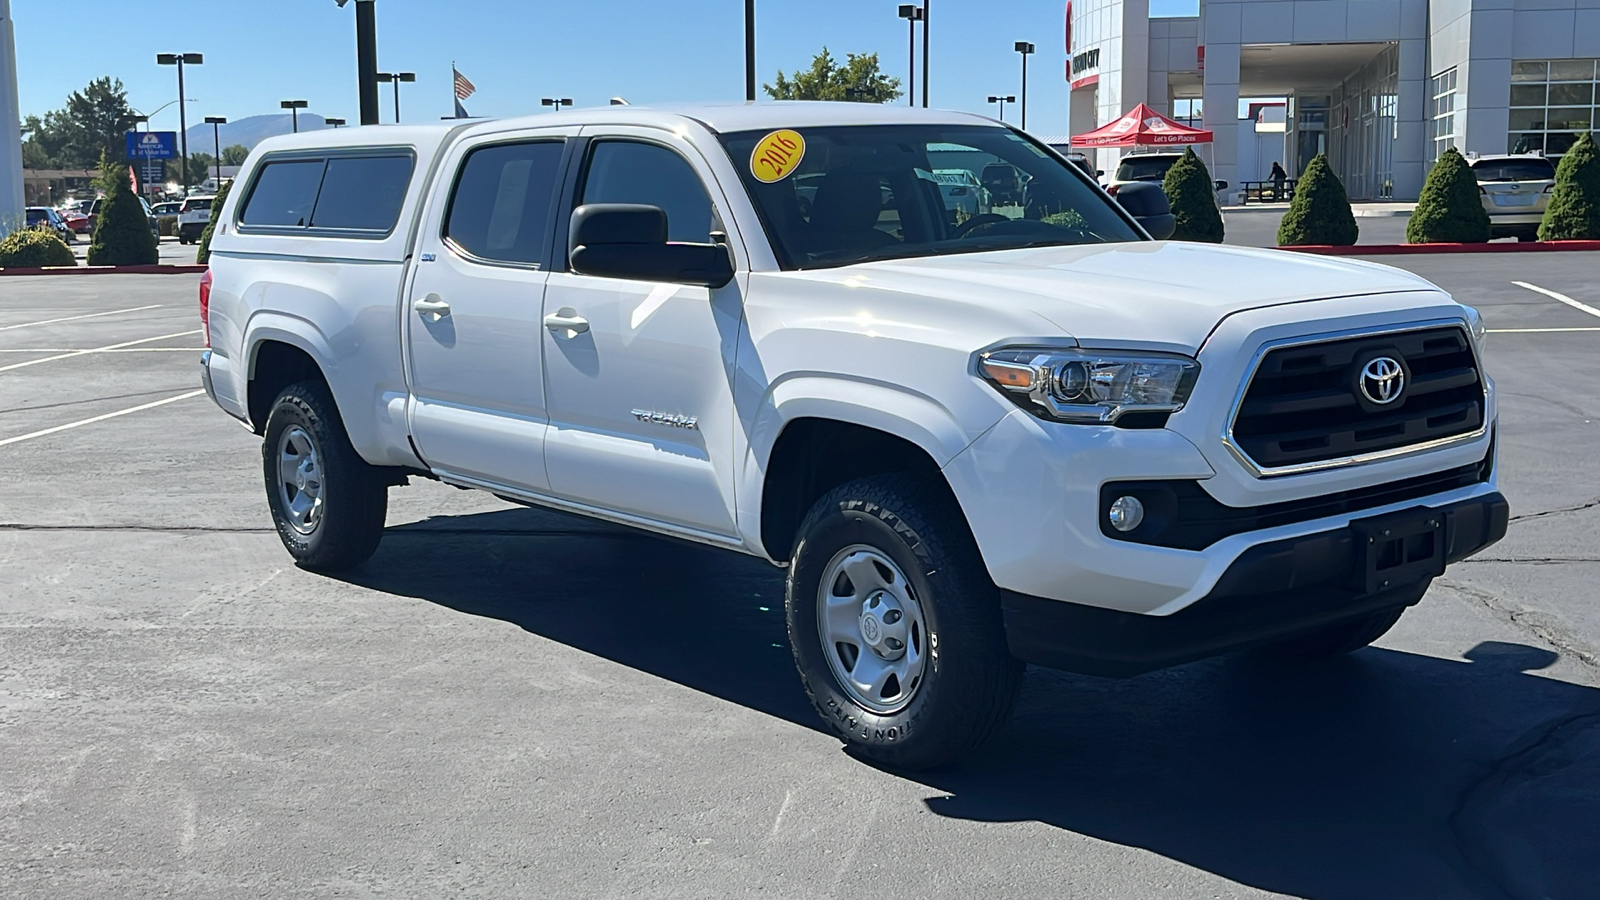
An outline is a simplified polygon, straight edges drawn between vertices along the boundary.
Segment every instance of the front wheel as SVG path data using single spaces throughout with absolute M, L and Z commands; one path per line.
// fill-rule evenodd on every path
M 373 554 L 381 538 L 385 520 L 387 487 L 378 470 L 362 460 L 352 447 L 328 388 L 317 382 L 300 382 L 285 389 L 277 398 L 268 416 L 263 443 L 263 469 L 271 515 L 284 546 L 300 566 L 313 571 L 334 572 L 357 566 Z
M 904 476 L 879 476 L 848 483 L 828 493 L 814 505 L 801 526 L 787 579 L 786 610 L 790 646 L 809 698 L 829 726 L 861 755 L 905 769 L 926 769 L 950 763 L 974 751 L 1005 724 L 1020 683 L 1023 665 L 1008 654 L 998 595 L 957 506 L 940 484 Z

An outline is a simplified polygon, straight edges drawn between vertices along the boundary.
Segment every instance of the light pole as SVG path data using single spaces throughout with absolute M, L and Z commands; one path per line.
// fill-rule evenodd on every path
M 377 72 L 376 24 L 374 0 L 356 0 L 356 21 L 358 88 L 361 125 L 380 125 Z M 336 4 L 342 9 L 350 0 L 335 0 Z
M 916 22 L 924 20 L 924 12 L 921 7 L 913 4 L 903 4 L 898 7 L 898 16 L 908 21 L 908 83 L 907 98 L 908 106 L 914 106 L 916 101 L 915 94 L 916 48 Z
M 334 128 L 345 126 L 347 123 L 344 118 L 325 118 L 324 121 L 325 125 Z
M 1014 44 L 1014 49 L 1021 55 L 1022 61 L 1021 117 L 1021 126 L 1025 131 L 1027 120 L 1027 71 L 1028 57 L 1034 53 L 1036 48 L 1032 42 L 1019 41 Z
M 285 100 L 280 102 L 280 107 L 291 111 L 293 127 L 293 132 L 298 134 L 298 110 L 307 108 L 309 102 L 305 100 Z
M 156 60 L 159 65 L 174 65 L 177 69 L 179 97 L 178 101 L 180 120 L 181 164 L 182 185 L 186 197 L 188 193 L 189 179 L 187 141 L 186 108 L 184 101 L 184 65 L 203 65 L 203 55 L 198 53 L 183 53 L 181 54 L 158 54 Z
M 1001 96 L 992 95 L 987 98 L 987 102 L 992 103 L 997 103 L 999 106 L 999 118 L 1002 123 L 1004 122 L 1004 107 L 1006 103 L 1015 103 L 1016 97 L 1011 95 Z
M 551 98 L 547 97 L 541 99 L 541 105 L 548 107 L 553 107 L 555 111 L 559 112 L 562 107 L 569 107 L 573 105 L 572 99 L 568 98 Z
M 929 105 L 930 58 L 929 43 L 930 30 L 929 25 L 931 0 L 923 0 L 922 9 L 923 35 L 923 68 L 922 107 L 926 109 Z
M 400 83 L 414 83 L 416 79 L 415 73 L 407 72 L 400 72 L 392 73 L 380 72 L 375 75 L 379 83 L 394 83 L 395 124 L 400 124 Z
M 754 102 L 756 98 L 756 87 L 757 83 L 755 53 L 755 0 L 745 0 L 745 64 L 746 98 L 747 102 Z
M 220 192 L 222 177 L 222 159 L 220 153 L 220 125 L 229 121 L 224 117 L 208 116 L 204 119 L 206 124 L 212 124 L 214 128 L 214 145 L 216 165 L 216 187 Z

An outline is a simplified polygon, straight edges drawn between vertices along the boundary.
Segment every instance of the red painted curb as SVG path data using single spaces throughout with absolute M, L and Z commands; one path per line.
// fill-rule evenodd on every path
M 1600 240 L 1573 240 L 1569 241 L 1542 242 L 1480 243 L 1468 244 L 1452 243 L 1332 246 L 1328 245 L 1280 246 L 1280 250 L 1335 256 L 1408 255 L 1426 254 L 1600 251 Z
M 205 272 L 208 267 L 204 265 L 172 265 L 159 264 L 155 265 L 50 267 L 40 268 L 0 268 L 0 276 L 94 275 L 123 274 L 150 274 L 157 275 L 196 274 Z

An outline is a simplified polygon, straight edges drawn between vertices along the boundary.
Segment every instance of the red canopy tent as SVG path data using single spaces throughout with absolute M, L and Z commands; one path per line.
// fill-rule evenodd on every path
M 1184 145 L 1210 143 L 1214 134 L 1210 131 L 1186 126 L 1160 114 L 1141 102 L 1132 110 L 1117 120 L 1092 131 L 1070 137 L 1073 147 L 1116 147 Z

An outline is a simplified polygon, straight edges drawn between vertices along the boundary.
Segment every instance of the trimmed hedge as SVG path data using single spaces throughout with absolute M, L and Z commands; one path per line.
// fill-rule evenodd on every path
M 1204 164 L 1191 148 L 1169 168 L 1162 185 L 1177 223 L 1172 240 L 1222 243 L 1224 236 L 1224 226 L 1220 210 L 1217 205 L 1214 181 Z
M 208 221 L 200 237 L 195 263 L 203 265 L 208 264 L 214 227 L 220 218 L 226 201 L 233 185 L 233 180 L 224 182 L 212 201 Z
M 1277 241 L 1280 246 L 1325 245 L 1346 246 L 1355 244 L 1360 234 L 1344 186 L 1332 169 L 1326 154 L 1318 154 L 1308 165 L 1298 182 L 1289 208 L 1280 224 Z
M 1490 239 L 1490 223 L 1476 179 L 1462 155 L 1453 147 L 1443 153 L 1428 175 L 1406 229 L 1407 243 L 1480 243 Z
M 1555 186 L 1548 206 L 1538 231 L 1538 238 L 1543 241 L 1600 239 L 1600 157 L 1592 134 L 1584 134 L 1562 158 L 1557 169 Z
M 125 163 L 107 162 L 103 156 L 99 184 L 105 195 L 95 226 L 87 260 L 89 265 L 152 265 L 158 262 L 157 238 L 152 232 L 144 207 L 130 186 Z
M 0 268 L 76 267 L 77 263 L 71 248 L 49 229 L 25 228 L 14 232 L 0 242 Z

